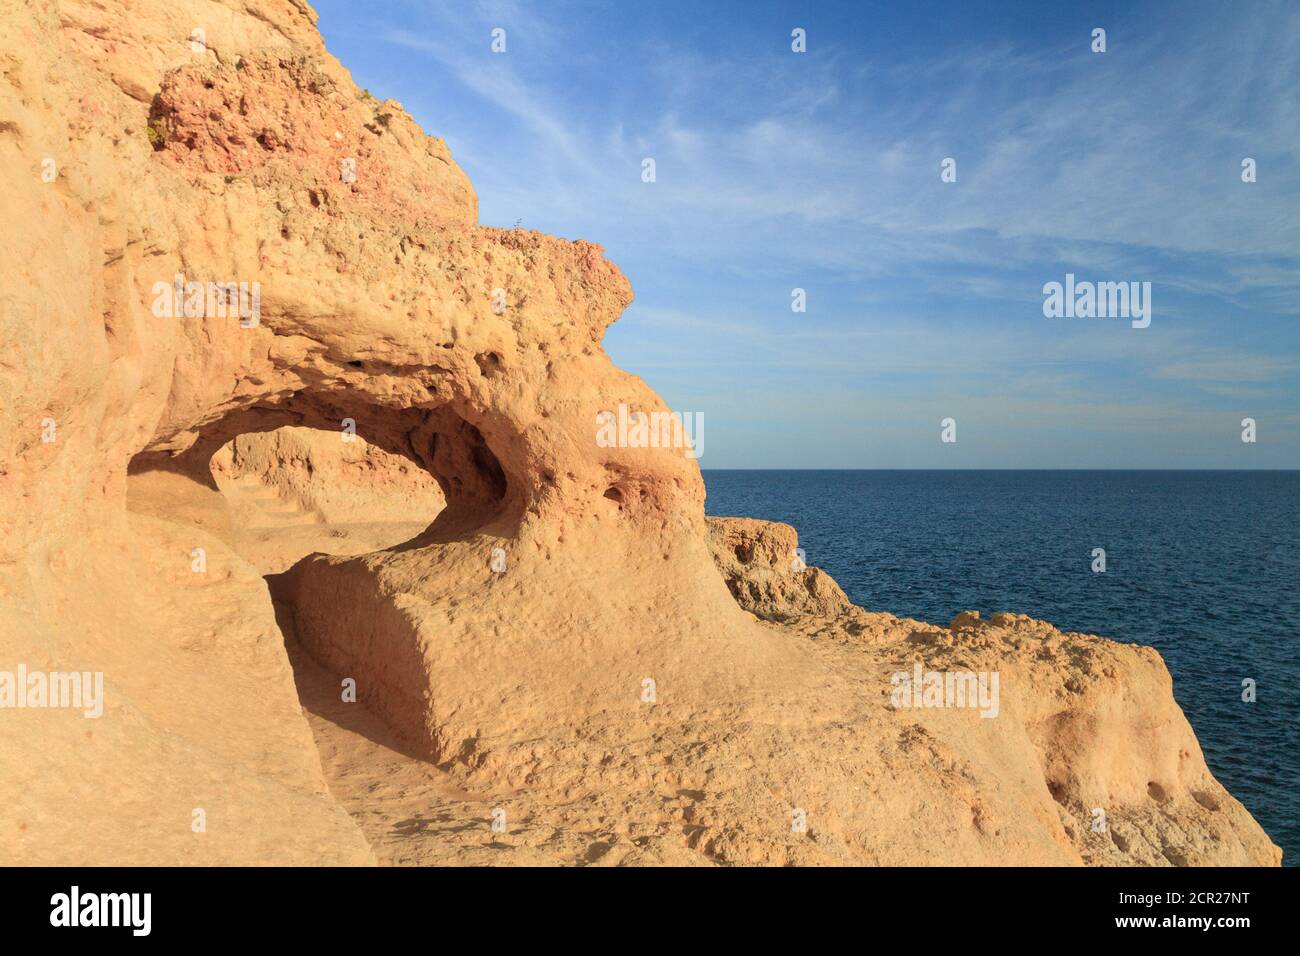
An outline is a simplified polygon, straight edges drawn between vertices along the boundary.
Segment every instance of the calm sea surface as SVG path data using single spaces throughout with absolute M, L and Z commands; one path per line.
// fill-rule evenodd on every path
M 1300 865 L 1300 472 L 1047 471 L 705 471 L 708 514 L 750 516 L 795 525 L 809 563 L 829 571 L 856 604 L 944 625 L 961 610 L 1024 612 L 1060 627 L 1156 647 L 1173 675 L 1175 696 L 1197 733 L 1210 768 L 1285 851 L 1284 865 Z M 1243 678 L 1256 680 L 1258 700 L 1252 704 L 1241 700 Z M 1105 548 L 1107 571 L 1091 572 L 1093 548 Z

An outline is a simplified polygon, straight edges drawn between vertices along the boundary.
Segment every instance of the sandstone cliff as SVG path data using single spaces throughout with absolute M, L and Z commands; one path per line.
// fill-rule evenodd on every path
M 604 355 L 601 337 L 632 299 L 628 280 L 590 243 L 477 225 L 476 194 L 442 142 L 426 136 L 396 102 L 371 99 L 324 49 L 309 6 L 298 0 L 142 0 L 129 5 L 6 1 L 0 19 L 0 205 L 8 254 L 0 324 L 0 668 L 104 673 L 103 717 L 57 708 L 0 709 L 0 863 L 602 862 L 607 863 L 1277 863 L 1281 852 L 1209 773 L 1157 654 L 1007 614 L 940 628 L 853 607 L 825 573 L 792 565 L 793 529 L 738 519 L 705 521 L 699 467 L 675 449 L 600 447 L 595 416 L 618 405 L 663 412 L 661 399 Z M 891 680 L 915 666 L 1000 673 L 1000 712 L 892 706 Z M 351 428 L 365 443 L 349 452 L 336 437 Z M 342 680 L 355 681 L 357 704 L 340 699 Z

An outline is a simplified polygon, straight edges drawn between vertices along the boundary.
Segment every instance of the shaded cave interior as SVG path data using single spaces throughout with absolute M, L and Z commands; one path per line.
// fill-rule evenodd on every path
M 297 534 L 323 545 L 294 555 L 294 561 L 311 553 L 361 553 L 354 547 L 329 546 L 352 533 L 345 526 L 367 526 L 369 533 L 359 536 L 379 550 L 417 539 L 423 544 L 447 543 L 485 532 L 510 535 L 523 513 L 519 479 L 512 480 L 481 430 L 447 404 L 431 408 L 387 408 L 365 402 L 348 393 L 324 396 L 299 392 L 284 402 L 263 404 L 223 414 L 173 442 L 188 446 L 176 451 L 165 443 L 135 455 L 128 467 L 128 509 L 169 520 L 196 524 L 216 533 L 264 573 L 285 569 L 268 566 L 265 547 L 246 554 L 249 533 L 276 525 L 262 518 L 298 513 L 295 525 L 316 526 L 319 535 Z M 285 537 L 286 555 L 296 547 Z
M 339 681 L 308 656 L 296 638 L 296 612 L 280 584 L 285 572 L 313 554 L 354 556 L 395 548 L 436 546 L 479 536 L 511 534 L 523 513 L 522 494 L 480 429 L 450 407 L 393 409 L 355 401 L 355 396 L 308 396 L 300 393 L 282 404 L 269 403 L 224 414 L 174 442 L 188 446 L 178 452 L 162 445 L 136 455 L 128 465 L 127 506 L 130 513 L 196 529 L 195 544 L 213 547 L 214 537 L 254 568 L 267 584 L 265 595 L 293 667 L 300 703 L 310 712 L 362 733 L 391 749 L 407 751 L 365 708 L 339 707 Z

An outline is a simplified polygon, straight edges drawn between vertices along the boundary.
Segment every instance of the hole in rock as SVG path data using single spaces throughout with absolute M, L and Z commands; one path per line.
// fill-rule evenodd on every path
M 414 538 L 427 528 L 447 504 L 436 478 L 408 458 L 388 452 L 355 435 L 345 442 L 342 433 L 292 426 L 269 432 L 242 434 L 221 447 L 210 459 L 210 472 L 229 508 L 232 525 L 231 546 L 266 575 L 283 571 L 310 553 L 356 554 L 388 548 Z
M 437 547 L 484 531 L 509 534 L 524 511 L 521 493 L 480 429 L 449 408 L 375 408 L 304 390 L 283 398 L 282 403 L 237 411 L 200 426 L 179 455 L 162 448 L 137 454 L 128 467 L 128 510 L 139 517 L 164 521 L 169 548 L 160 559 L 187 585 L 191 579 L 191 547 L 207 549 L 206 579 L 192 579 L 207 599 L 195 602 L 189 621 L 196 635 L 220 634 L 233 621 L 270 618 L 279 627 L 293 671 L 297 694 L 321 752 L 339 755 L 341 747 L 357 759 L 356 772 L 327 777 L 353 812 L 365 800 L 369 817 L 382 817 L 393 808 L 369 806 L 369 747 L 381 746 L 395 762 L 382 765 L 410 777 L 410 785 L 436 799 L 445 783 L 364 704 L 340 700 L 340 678 L 309 657 L 296 632 L 299 611 L 283 598 L 276 578 L 310 554 L 359 555 L 397 547 Z M 356 427 L 354 436 L 341 426 L 346 418 Z M 265 601 L 265 608 L 250 607 L 250 601 Z M 145 534 L 156 535 L 157 527 L 142 527 Z
M 194 526 L 213 535 L 264 575 L 281 573 L 310 553 L 359 554 L 390 548 L 421 535 L 448 505 L 440 483 L 422 464 L 366 441 L 361 435 L 300 426 L 285 426 L 270 431 L 241 433 L 220 445 L 204 463 L 201 456 L 138 456 L 130 471 L 128 497 L 131 511 Z
M 276 577 L 310 554 L 357 555 L 395 548 L 434 547 L 484 532 L 511 536 L 525 509 L 518 483 L 512 482 L 481 430 L 450 407 L 385 408 L 357 401 L 355 393 L 330 393 L 301 390 L 274 402 L 232 411 L 203 424 L 175 444 L 188 446 L 178 454 L 163 447 L 138 453 L 128 465 L 128 511 L 178 525 L 186 571 L 191 548 L 205 548 L 209 565 L 228 548 L 268 580 L 270 605 Z M 251 574 L 220 561 L 218 574 Z
M 266 574 L 279 572 L 310 553 L 356 554 L 393 547 L 420 535 L 421 544 L 442 543 L 465 538 L 485 529 L 509 535 L 524 511 L 520 494 L 511 495 L 512 482 L 481 430 L 450 407 L 393 409 L 357 403 L 355 393 L 318 393 L 302 389 L 272 403 L 232 411 L 199 427 L 181 453 L 160 448 L 136 454 L 128 469 L 128 506 L 131 510 L 210 530 Z
M 502 367 L 502 361 L 500 356 L 495 352 L 488 352 L 475 354 L 475 360 L 480 370 L 484 377 L 491 378 L 500 372 Z

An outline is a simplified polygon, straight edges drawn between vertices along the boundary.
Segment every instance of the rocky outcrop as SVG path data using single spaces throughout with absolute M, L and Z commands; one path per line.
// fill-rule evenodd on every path
M 383 719 L 406 766 L 437 769 L 462 792 L 502 801 L 533 831 L 568 835 L 529 843 L 529 858 L 621 862 L 834 863 L 1276 863 L 1279 853 L 1246 812 L 1210 776 L 1156 653 L 1009 617 L 946 630 L 853 607 L 823 572 L 789 567 L 793 531 L 756 522 L 705 520 L 699 466 L 678 447 L 611 447 L 597 440 L 598 415 L 621 405 L 650 414 L 667 410 L 646 384 L 614 367 L 599 343 L 631 299 L 630 284 L 594 244 L 478 225 L 475 194 L 441 141 L 425 136 L 398 104 L 369 98 L 323 48 L 310 8 L 297 0 L 143 1 L 129 8 L 72 2 L 5 9 L 0 36 L 0 150 L 7 173 L 0 194 L 14 269 L 5 276 L 0 364 L 0 661 L 105 674 L 104 715 L 93 722 L 63 709 L 0 710 L 0 831 L 0 862 L 367 862 L 378 844 L 362 807 L 336 802 L 300 706 L 282 636 L 286 629 L 332 681 L 354 680 L 360 707 Z M 430 518 L 424 530 L 286 562 L 250 545 L 222 481 L 247 475 L 301 503 L 324 449 L 289 438 L 242 438 L 287 427 L 354 431 L 384 459 L 361 483 L 383 498 L 423 488 L 394 515 Z M 895 707 L 896 677 L 922 669 L 1000 673 L 997 717 L 965 707 Z M 357 463 L 329 462 L 321 472 L 345 482 Z M 340 502 L 316 491 L 320 520 Z M 1099 806 L 1110 829 L 1090 829 Z
M 740 606 L 763 620 L 786 623 L 812 618 L 854 617 L 858 611 L 835 581 L 821 569 L 807 566 L 794 528 L 785 524 L 754 519 L 708 517 L 710 551 L 732 595 Z

